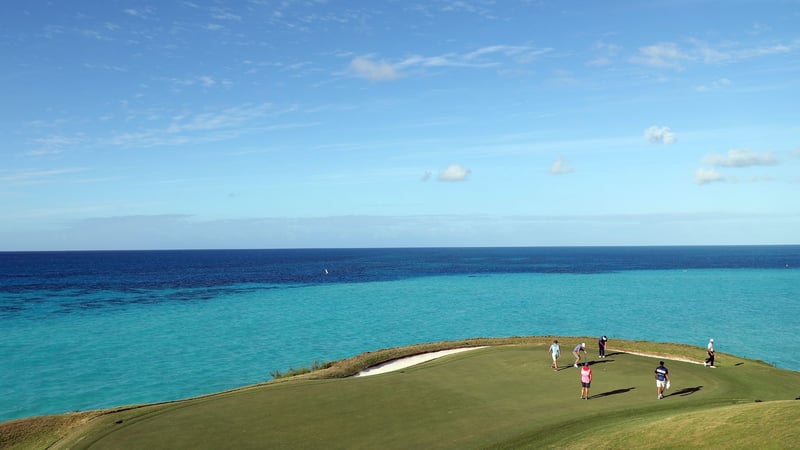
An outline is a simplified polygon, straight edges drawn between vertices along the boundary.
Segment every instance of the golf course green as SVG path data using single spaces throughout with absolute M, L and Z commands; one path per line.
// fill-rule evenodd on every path
M 0 424 L 0 448 L 142 449 L 297 448 L 403 448 L 447 449 L 490 448 L 798 448 L 800 438 L 800 373 L 718 352 L 716 369 L 701 364 L 703 348 L 674 344 L 613 340 L 606 359 L 599 359 L 590 343 L 588 359 L 594 374 L 589 400 L 580 400 L 579 370 L 573 367 L 572 347 L 579 342 L 595 343 L 591 338 L 558 337 L 562 350 L 558 371 L 553 370 L 547 350 L 554 337 L 524 337 L 444 342 L 371 352 L 338 362 L 325 369 L 213 395 L 162 404 L 134 406 L 25 419 Z M 380 362 L 430 351 L 487 345 L 395 371 L 366 377 L 349 376 Z M 661 359 L 669 369 L 672 386 L 659 401 L 653 372 Z

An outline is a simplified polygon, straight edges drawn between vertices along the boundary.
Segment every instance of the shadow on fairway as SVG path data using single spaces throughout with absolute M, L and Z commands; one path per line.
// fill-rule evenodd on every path
M 631 387 L 629 388 L 624 388 L 593 395 L 589 397 L 590 399 L 597 398 L 605 397 L 613 395 L 626 393 L 631 391 L 631 390 L 635 389 L 635 387 Z
M 592 366 L 597 364 L 601 364 L 605 363 L 614 362 L 614 360 L 610 360 L 604 359 L 603 360 L 597 361 L 588 361 L 589 365 Z
M 590 366 L 609 362 L 614 362 L 614 360 L 603 360 L 599 361 L 586 361 Z M 567 366 L 559 366 L 557 370 L 559 371 L 567 369 L 576 368 L 574 365 L 569 365 Z M 583 362 L 579 363 L 578 364 L 577 369 L 579 369 L 583 366 Z
M 697 386 L 695 387 L 685 388 L 681 390 L 675 392 L 664 396 L 665 397 L 676 396 L 687 396 L 695 393 L 702 389 L 702 386 Z

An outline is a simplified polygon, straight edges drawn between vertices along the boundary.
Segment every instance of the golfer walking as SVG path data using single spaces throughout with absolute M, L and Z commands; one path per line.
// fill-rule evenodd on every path
M 585 362 L 582 367 L 580 371 L 581 381 L 581 399 L 589 400 L 589 393 L 591 382 L 593 377 L 593 373 L 590 367 L 588 362 Z
M 558 370 L 558 366 L 557 361 L 560 355 L 560 347 L 558 343 L 558 340 L 554 340 L 550 347 L 548 351 L 551 355 L 552 359 L 552 363 L 551 366 L 554 370 Z
M 664 362 L 661 360 L 659 366 L 655 370 L 655 377 L 658 395 L 657 399 L 663 399 L 663 393 L 665 389 L 670 381 L 669 373 L 668 369 L 664 366 Z

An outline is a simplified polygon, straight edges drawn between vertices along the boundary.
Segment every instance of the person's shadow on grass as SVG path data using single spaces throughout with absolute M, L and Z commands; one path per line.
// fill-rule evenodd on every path
M 597 398 L 605 397 L 613 395 L 621 394 L 629 392 L 634 389 L 635 389 L 635 387 L 631 387 L 629 388 L 624 388 L 606 392 L 598 394 L 592 395 L 589 397 L 590 399 Z
M 614 360 L 603 360 L 599 361 L 586 361 L 590 366 L 603 363 L 614 362 Z M 557 370 L 559 371 L 568 369 L 572 368 L 576 368 L 575 367 L 574 365 L 568 365 L 566 366 L 559 366 Z M 583 363 L 578 363 L 578 369 L 583 366 Z
M 598 364 L 608 363 L 610 362 L 614 362 L 613 358 L 612 360 L 602 359 L 604 360 L 594 361 L 588 361 L 588 364 L 591 366 Z
M 702 386 L 695 386 L 697 387 L 693 387 L 685 388 L 667 395 L 665 395 L 665 397 L 676 396 L 687 396 L 695 393 L 702 389 Z

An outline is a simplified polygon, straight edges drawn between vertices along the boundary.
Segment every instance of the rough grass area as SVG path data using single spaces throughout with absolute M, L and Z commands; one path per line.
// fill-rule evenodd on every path
M 589 401 L 579 399 L 578 373 L 569 350 L 578 342 L 595 343 L 589 337 L 559 337 L 563 354 L 558 372 L 551 369 L 547 348 L 554 338 L 547 336 L 431 343 L 365 353 L 308 373 L 214 395 L 155 405 L 84 413 L 70 423 L 70 415 L 44 417 L 6 423 L 20 427 L 1 447 L 27 448 L 93 448 L 507 448 L 575 447 L 580 448 L 780 447 L 787 442 L 800 442 L 800 402 L 794 400 L 800 393 L 800 373 L 777 369 L 763 363 L 720 354 L 717 370 L 697 364 L 706 352 L 701 348 L 682 345 L 612 340 L 606 359 L 597 359 L 590 343 L 589 356 L 595 375 Z M 391 373 L 357 378 L 349 377 L 368 367 L 398 358 L 445 349 L 479 346 L 490 347 L 452 355 Z M 674 381 L 666 399 L 657 401 L 653 372 L 659 358 L 676 358 L 682 361 L 666 361 Z M 748 439 L 760 435 L 757 443 Z
M 752 403 L 721 407 L 699 412 L 672 415 L 656 421 L 621 423 L 613 427 L 579 434 L 577 441 L 564 447 L 572 449 L 638 448 L 645 442 L 649 448 L 668 448 L 679 449 L 694 448 L 759 449 L 771 448 L 778 449 L 798 448 L 800 431 L 800 402 L 793 400 L 764 403 Z
M 73 429 L 88 422 L 92 418 L 97 414 L 92 412 L 85 413 L 75 413 L 37 417 L 0 423 L 0 449 L 41 449 L 46 448 L 55 441 L 67 434 Z

